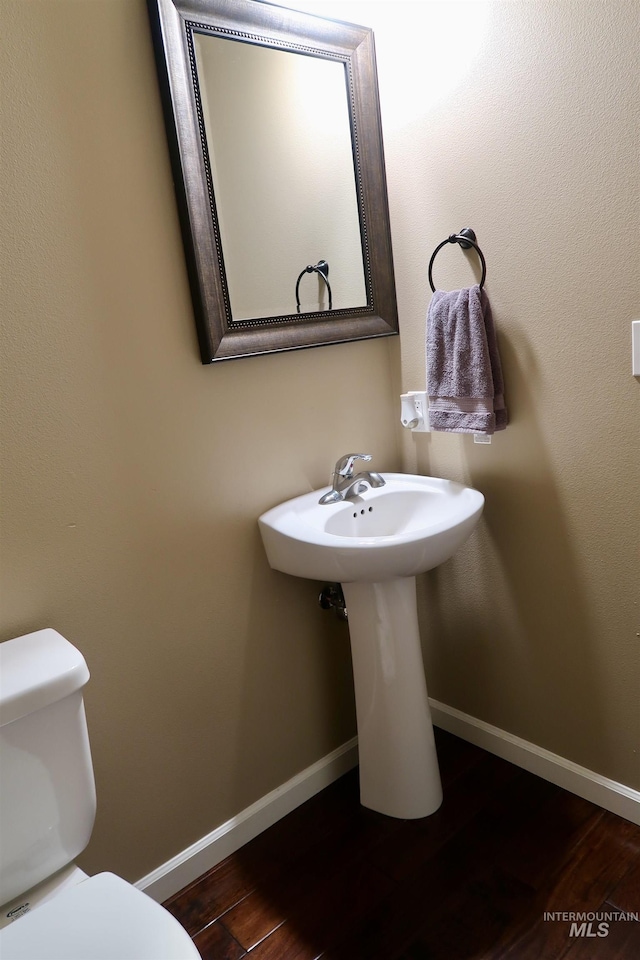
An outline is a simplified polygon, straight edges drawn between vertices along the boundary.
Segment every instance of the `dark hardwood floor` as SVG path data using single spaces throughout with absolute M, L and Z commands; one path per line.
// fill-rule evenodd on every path
M 640 913 L 640 828 L 600 808 L 442 731 L 436 732 L 445 799 L 438 813 L 419 821 L 397 821 L 359 806 L 357 770 L 347 774 L 164 904 L 189 931 L 204 960 L 358 960 L 621 960 L 640 960 L 640 921 L 596 917 L 592 922 L 545 917 L 545 913 Z

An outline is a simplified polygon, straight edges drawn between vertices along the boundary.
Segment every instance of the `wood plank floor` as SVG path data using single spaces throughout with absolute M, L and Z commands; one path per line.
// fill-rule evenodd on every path
M 570 919 L 545 919 L 545 913 L 640 913 L 640 828 L 600 808 L 440 730 L 436 733 L 445 799 L 437 814 L 419 821 L 398 821 L 359 806 L 357 770 L 346 775 L 165 903 L 189 932 L 205 960 L 391 960 L 640 960 L 640 921 L 596 918 L 591 926 L 573 928 Z

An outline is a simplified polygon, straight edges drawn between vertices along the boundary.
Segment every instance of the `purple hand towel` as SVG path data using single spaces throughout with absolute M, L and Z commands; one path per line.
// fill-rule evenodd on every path
M 427 317 L 427 390 L 429 398 L 429 422 L 432 430 L 449 432 L 491 434 L 506 427 L 508 420 L 503 394 L 504 389 L 501 365 L 490 304 L 486 293 L 478 284 L 472 287 L 448 292 L 437 290 L 432 296 Z

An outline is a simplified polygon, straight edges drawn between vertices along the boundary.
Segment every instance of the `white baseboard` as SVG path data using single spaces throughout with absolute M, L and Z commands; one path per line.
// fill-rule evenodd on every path
M 596 773 L 573 762 L 482 721 L 437 701 L 430 699 L 432 718 L 435 725 L 581 797 L 590 801 L 640 826 L 640 792 Z
M 162 902 L 212 868 L 256 836 L 357 765 L 357 737 L 349 741 L 249 807 L 134 884 L 157 901 Z M 498 728 L 430 698 L 432 718 L 435 725 L 614 813 L 640 825 L 640 792 L 611 780 Z
M 205 873 L 259 834 L 336 780 L 357 765 L 357 738 L 353 738 L 244 810 L 134 884 L 158 902 L 162 902 Z

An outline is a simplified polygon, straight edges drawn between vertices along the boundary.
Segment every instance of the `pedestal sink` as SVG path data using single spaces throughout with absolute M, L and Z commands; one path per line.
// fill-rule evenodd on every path
M 347 607 L 354 677 L 359 749 L 361 803 L 365 806 L 390 816 L 406 819 L 425 817 L 440 807 L 442 793 L 425 680 L 416 607 L 416 575 L 443 563 L 467 540 L 482 513 L 484 498 L 481 492 L 447 480 L 402 474 L 382 474 L 385 485 L 339 503 L 319 504 L 319 498 L 331 489 L 327 487 L 289 500 L 260 516 L 259 525 L 270 567 L 293 576 L 341 583 Z

